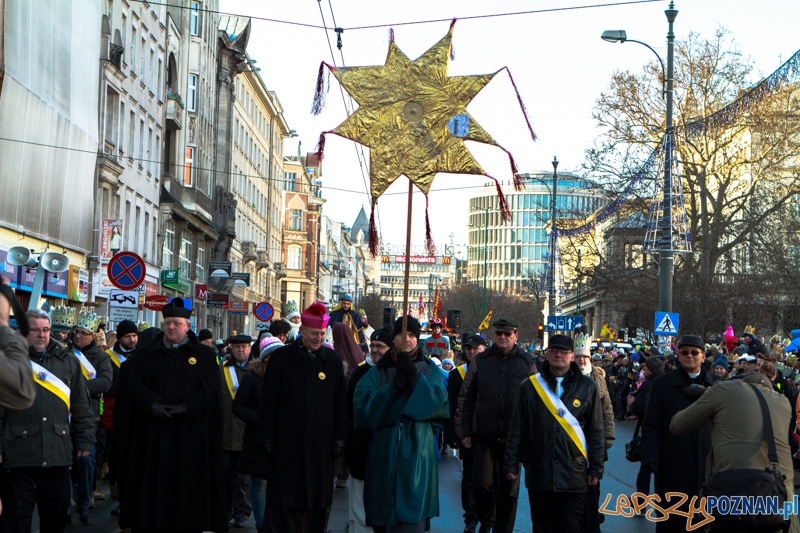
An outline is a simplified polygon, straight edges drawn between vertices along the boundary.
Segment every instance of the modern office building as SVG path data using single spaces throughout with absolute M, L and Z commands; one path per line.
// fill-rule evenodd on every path
M 469 206 L 468 270 L 469 279 L 482 283 L 485 277 L 487 287 L 497 290 L 521 291 L 528 280 L 542 277 L 548 258 L 549 229 L 551 214 L 551 189 L 553 181 L 553 171 L 539 171 L 524 175 L 526 186 L 524 190 L 516 192 L 511 181 L 501 183 L 513 217 L 510 223 L 504 223 L 500 215 L 496 190 L 493 183 L 475 191 L 470 195 Z M 557 219 L 584 219 L 606 203 L 602 189 L 575 174 L 560 172 L 558 176 L 556 207 Z

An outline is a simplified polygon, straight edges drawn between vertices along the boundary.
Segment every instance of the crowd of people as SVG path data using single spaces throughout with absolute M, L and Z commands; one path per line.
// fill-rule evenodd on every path
M 777 468 L 786 475 L 786 494 L 792 494 L 792 454 L 796 389 L 789 367 L 796 364 L 776 342 L 771 353 L 750 331 L 736 344 L 707 345 L 701 337 L 686 334 L 671 347 L 637 346 L 630 351 L 592 347 L 588 335 L 551 335 L 544 350 L 530 354 L 518 344 L 518 320 L 506 317 L 495 320 L 488 335 L 465 335 L 455 354 L 441 322 L 430 323 L 431 335 L 423 339 L 420 322 L 408 315 L 375 331 L 346 298 L 332 311 L 319 301 L 273 322 L 256 339 L 240 333 L 216 342 L 209 330 L 190 330 L 190 312 L 178 298 L 163 307 L 163 330 L 123 321 L 104 336 L 101 316 L 62 308 L 27 311 L 27 337 L 8 328 L 8 311 L 0 304 L 0 404 L 0 490 L 3 532 L 30 533 L 35 505 L 42 533 L 61 533 L 74 516 L 89 524 L 100 477 L 109 481 L 120 528 L 134 531 L 224 532 L 243 526 L 252 514 L 258 533 L 326 532 L 334 487 L 349 487 L 349 533 L 425 533 L 439 512 L 438 461 L 449 448 L 457 451 L 463 467 L 461 494 L 465 533 L 514 532 L 521 481 L 527 488 L 534 532 L 599 532 L 600 485 L 609 448 L 615 443 L 615 419 L 636 418 L 641 437 L 641 466 L 635 488 L 647 495 L 654 476 L 654 493 L 698 495 L 709 475 L 734 468 L 763 468 L 769 463 L 761 410 L 749 386 L 760 387 L 776 432 Z M 684 531 L 685 521 L 670 519 L 657 524 L 658 531 Z

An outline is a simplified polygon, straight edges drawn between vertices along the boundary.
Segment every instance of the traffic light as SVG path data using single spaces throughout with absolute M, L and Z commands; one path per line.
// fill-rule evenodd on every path
M 450 329 L 455 331 L 460 329 L 461 323 L 461 314 L 460 309 L 448 309 L 446 315 L 446 319 L 447 325 Z
M 541 324 L 540 323 L 537 327 L 537 336 L 539 339 L 543 339 L 544 333 L 544 326 Z

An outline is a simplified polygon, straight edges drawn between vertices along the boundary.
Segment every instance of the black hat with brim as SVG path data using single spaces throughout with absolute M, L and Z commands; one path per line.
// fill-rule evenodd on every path
M 573 351 L 574 349 L 574 342 L 572 338 L 568 336 L 564 335 L 557 334 L 552 336 L 551 336 L 548 342 L 547 349 L 557 349 Z
M 229 338 L 231 344 L 243 344 L 241 343 L 251 344 L 253 340 L 251 336 L 243 334 L 239 334 Z
M 464 345 L 467 346 L 477 347 L 480 346 L 486 346 L 486 341 L 482 336 L 475 334 L 477 335 L 472 335 L 465 341 Z
M 192 309 L 186 308 L 182 298 L 173 298 L 162 310 L 162 315 L 164 318 L 173 317 L 177 317 L 189 319 L 191 317 Z
M 691 335 L 687 334 L 682 336 L 679 342 L 677 347 L 680 348 L 684 346 L 690 346 L 697 347 L 704 351 L 705 349 L 705 343 L 702 337 L 698 335 Z

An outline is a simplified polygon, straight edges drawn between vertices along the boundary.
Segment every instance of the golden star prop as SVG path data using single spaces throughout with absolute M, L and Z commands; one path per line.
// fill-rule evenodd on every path
M 496 146 L 508 154 L 516 184 L 521 187 L 521 180 L 512 155 L 495 141 L 467 111 L 467 105 L 501 69 L 492 74 L 448 77 L 447 70 L 451 48 L 454 20 L 445 36 L 418 59 L 411 61 L 397 46 L 392 36 L 384 66 L 339 68 L 322 63 L 318 77 L 313 112 L 318 115 L 323 105 L 323 67 L 327 66 L 342 86 L 359 104 L 359 108 L 338 127 L 321 135 L 317 153 L 322 158 L 326 133 L 334 133 L 370 148 L 370 175 L 373 216 L 376 201 L 399 176 L 404 175 L 427 196 L 436 173 L 479 174 L 495 180 L 501 201 L 500 206 L 504 216 L 509 212 L 499 182 L 486 173 L 464 144 L 465 139 Z M 377 248 L 377 231 L 373 236 L 374 217 L 370 218 L 370 244 Z M 431 245 L 429 224 L 426 224 L 427 242 Z M 526 116 L 531 136 L 536 138 Z

